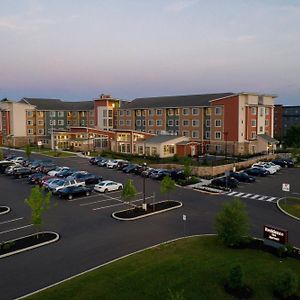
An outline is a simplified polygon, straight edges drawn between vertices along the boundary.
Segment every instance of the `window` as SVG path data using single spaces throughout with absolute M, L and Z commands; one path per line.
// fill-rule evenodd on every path
M 105 108 L 102 113 L 103 117 L 106 118 L 107 116 L 107 110 Z
M 27 111 L 27 115 L 28 117 L 32 117 L 33 115 L 33 111 Z
M 119 120 L 119 124 L 120 126 L 124 126 L 124 120 Z
M 252 115 L 256 115 L 257 113 L 257 108 L 255 107 L 251 107 L 251 113 Z
M 108 112 L 108 117 L 111 118 L 113 117 L 113 110 L 109 109 Z
M 199 138 L 199 131 L 192 131 L 192 138 Z
M 206 116 L 210 116 L 211 114 L 211 108 L 206 108 L 205 110 L 205 114 Z
M 259 128 L 259 132 L 262 133 L 263 131 L 263 126 L 260 126 Z
M 216 133 L 215 131 L 215 139 L 221 139 L 221 132 L 217 131 Z
M 268 115 L 270 114 L 270 109 L 271 108 L 267 107 L 265 109 L 265 114 Z
M 215 107 L 215 115 L 221 115 L 222 113 L 222 107 Z
M 56 120 L 50 120 L 49 124 L 52 126 L 52 125 L 55 126 L 56 125 Z M 74 122 L 75 123 L 75 122 Z M 75 125 L 75 124 L 74 125 Z
M 80 122 L 80 126 L 85 126 L 85 120 L 81 120 Z M 59 119 L 59 121 L 60 121 L 60 120 Z M 60 125 L 60 124 L 59 123 L 59 125 Z
M 43 126 L 44 125 L 44 121 L 43 120 L 39 120 L 38 123 L 39 126 Z
M 64 120 L 58 120 L 58 125 L 64 125 Z
M 126 120 L 126 126 L 131 126 L 131 120 Z
M 154 126 L 154 120 L 153 119 L 149 119 L 148 122 L 148 126 Z
M 44 112 L 43 111 L 39 111 L 38 114 L 39 117 L 43 117 L 44 116 Z
M 192 115 L 199 115 L 199 108 L 192 108 Z
M 173 126 L 174 123 L 173 120 L 168 120 L 168 126 Z
M 215 127 L 221 127 L 222 123 L 223 122 L 219 119 L 218 119 L 216 120 L 215 121 Z
M 157 109 L 156 111 L 156 115 L 160 116 L 161 114 L 162 116 L 162 110 L 161 109 Z
M 177 117 L 179 114 L 179 109 L 177 108 L 173 110 L 175 111 L 174 112 Z
M 64 116 L 64 112 L 60 111 L 58 113 L 58 117 L 63 117 Z
M 130 110 L 126 110 L 126 116 L 131 116 L 131 111 Z
M 205 126 L 208 127 L 212 126 L 211 125 L 211 123 L 210 119 L 207 119 L 205 122 Z
M 44 135 L 44 129 L 39 129 L 38 132 L 39 135 Z
M 55 117 L 56 116 L 56 112 L 54 111 L 50 111 L 50 117 Z
M 119 110 L 119 116 L 123 116 L 124 115 L 124 111 L 123 110 Z
M 94 111 L 92 109 L 90 112 L 89 110 L 89 114 L 92 118 L 94 115 Z
M 33 126 L 33 121 L 31 120 L 27 120 L 27 125 L 31 126 L 32 124 Z
M 33 129 L 28 129 L 27 132 L 30 136 L 31 135 L 33 134 Z
M 269 126 L 269 120 L 266 119 L 265 122 L 265 126 Z
M 162 120 L 156 120 L 156 126 L 162 126 Z
M 253 131 L 251 133 L 251 139 L 256 139 L 256 133 L 257 132 Z
M 146 125 L 146 120 L 142 120 L 142 124 L 144 128 Z
M 199 120 L 192 120 L 192 126 L 194 127 L 198 127 L 199 125 Z
M 186 127 L 187 126 L 189 126 L 189 120 L 186 120 L 186 119 L 182 121 L 182 125 Z
M 251 120 L 251 125 L 252 127 L 256 127 L 256 120 Z
M 175 120 L 175 126 L 179 126 L 179 120 L 177 120 L 179 119 Z
M 136 116 L 141 116 L 141 110 L 136 110 Z
M 182 114 L 185 115 L 189 115 L 189 108 L 183 108 L 182 110 Z
M 260 110 L 260 115 L 261 117 L 264 116 L 264 107 L 261 107 Z
M 186 137 L 189 137 L 189 131 L 182 131 L 182 135 Z
M 148 115 L 151 116 L 155 115 L 154 114 L 154 109 L 149 109 L 148 111 Z
M 141 126 L 141 120 L 136 120 L 136 126 Z
M 205 131 L 205 139 L 210 139 L 210 131 Z
M 220 153 L 222 150 L 222 148 L 220 144 L 218 144 L 215 146 L 216 152 L 216 153 Z
M 170 116 L 173 116 L 174 112 L 174 110 L 172 109 L 168 109 L 167 113 L 169 117 Z
M 92 127 L 94 124 L 94 120 L 90 120 L 89 123 Z

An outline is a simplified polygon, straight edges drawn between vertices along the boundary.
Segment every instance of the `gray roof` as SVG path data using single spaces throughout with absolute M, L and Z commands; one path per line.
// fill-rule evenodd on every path
M 155 144 L 167 142 L 178 138 L 179 137 L 181 136 L 171 135 L 158 135 L 156 136 L 145 140 L 143 141 L 147 144 Z
M 18 102 L 23 103 L 27 103 L 36 106 L 38 110 L 61 110 L 76 111 L 80 111 L 93 110 L 94 108 L 94 101 L 81 101 L 75 102 L 63 101 L 60 99 L 35 98 L 34 98 L 24 98 Z
M 217 93 L 215 94 L 209 94 L 191 95 L 169 96 L 156 97 L 144 98 L 137 98 L 125 105 L 121 108 L 147 108 L 166 107 L 175 108 L 173 107 L 194 106 L 210 106 L 210 101 L 229 96 L 234 95 L 234 93 Z
M 258 134 L 257 137 L 260 138 L 261 138 L 270 144 L 278 144 L 279 142 L 279 141 L 275 139 L 268 135 L 264 134 Z

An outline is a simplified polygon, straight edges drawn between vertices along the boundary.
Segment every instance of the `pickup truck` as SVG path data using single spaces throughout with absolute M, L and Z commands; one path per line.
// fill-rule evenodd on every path
M 83 181 L 78 180 L 74 179 L 70 179 L 72 180 L 62 180 L 52 184 L 51 182 L 48 187 L 48 188 L 52 193 L 53 194 L 57 194 L 58 191 L 67 187 L 71 187 L 75 186 L 76 187 L 81 186 L 85 186 L 85 182 Z

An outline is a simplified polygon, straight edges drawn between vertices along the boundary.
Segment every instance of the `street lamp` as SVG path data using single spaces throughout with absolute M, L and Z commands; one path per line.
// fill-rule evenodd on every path
M 143 210 L 147 211 L 145 210 L 147 210 L 146 199 L 146 192 L 145 188 L 146 188 L 145 186 L 146 176 L 142 176 L 143 178 L 143 204 L 142 206 Z M 142 168 L 143 172 L 144 170 L 145 172 L 147 165 L 144 161 Z

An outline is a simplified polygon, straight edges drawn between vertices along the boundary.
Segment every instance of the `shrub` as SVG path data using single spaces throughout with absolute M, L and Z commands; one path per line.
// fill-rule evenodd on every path
M 230 270 L 227 282 L 227 286 L 231 289 L 234 290 L 238 290 L 242 289 L 244 285 L 243 278 L 243 273 L 242 269 L 240 265 L 235 265 L 237 266 L 233 266 Z
M 275 282 L 274 289 L 275 294 L 276 294 L 281 297 L 286 298 L 293 296 L 297 292 L 298 286 L 298 279 L 296 275 L 292 271 L 288 270 L 287 270 L 278 274 L 278 275 Z

